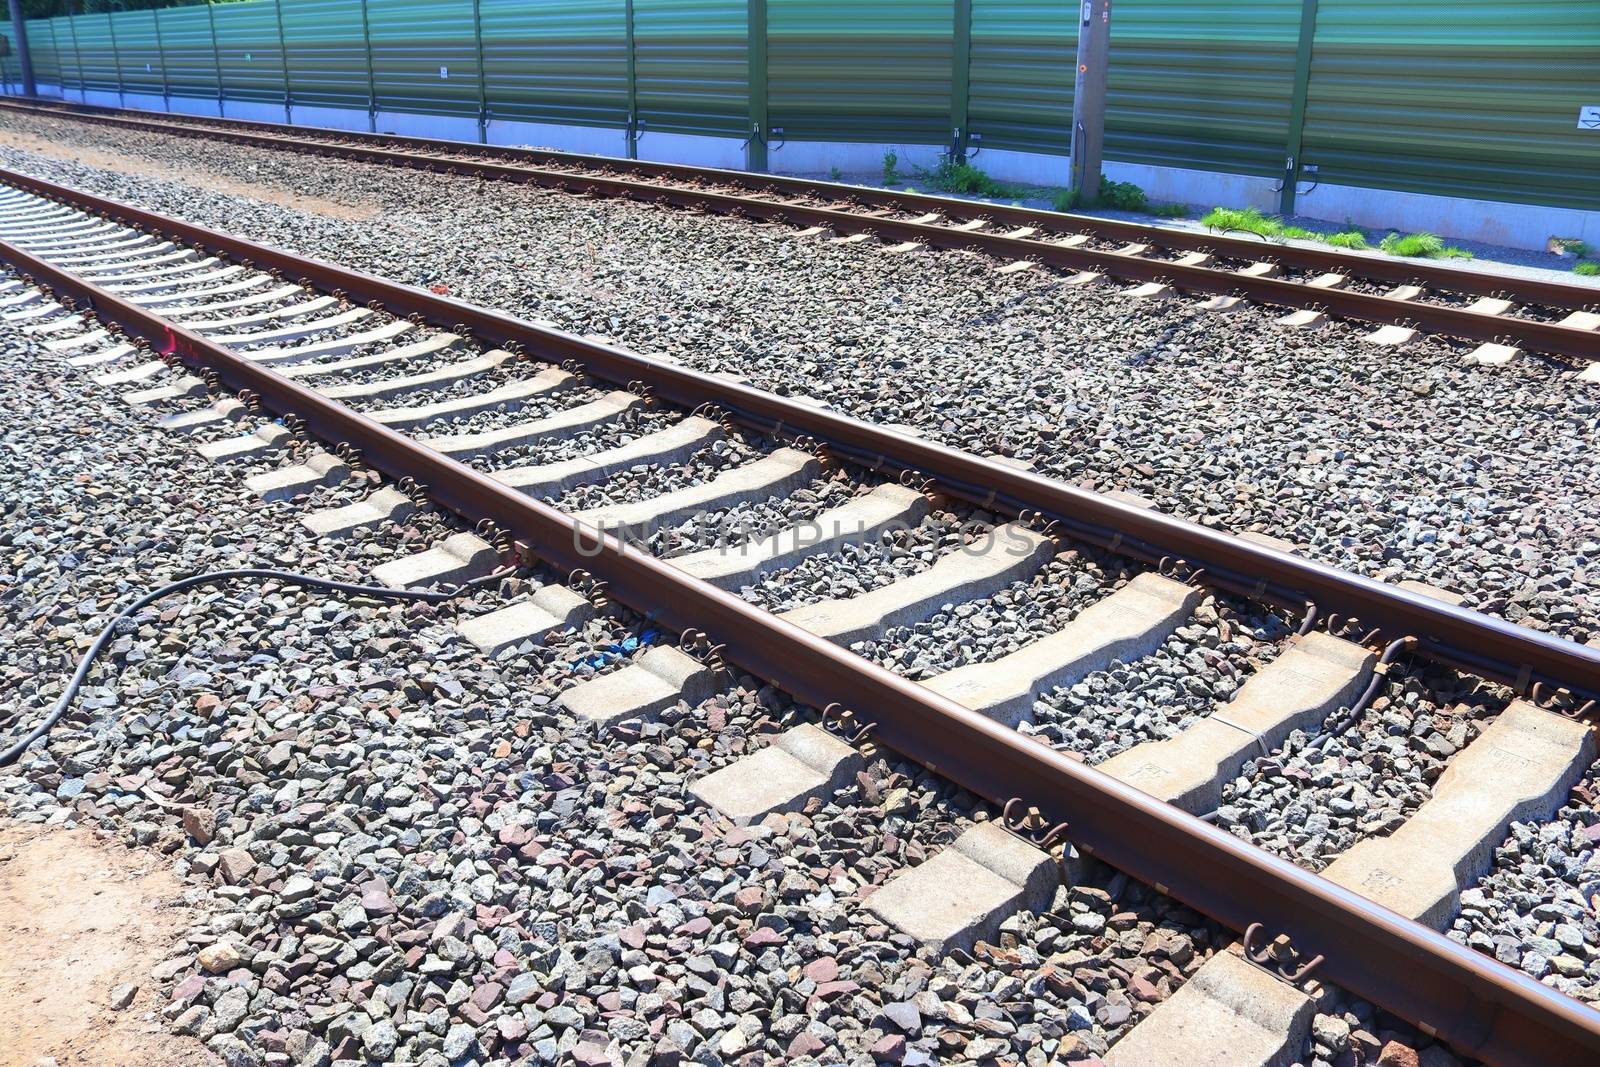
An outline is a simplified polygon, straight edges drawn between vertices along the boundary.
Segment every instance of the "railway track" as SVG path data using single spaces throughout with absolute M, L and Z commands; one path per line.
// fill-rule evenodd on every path
M 1294 246 L 1018 207 L 790 177 L 422 138 L 329 131 L 259 122 L 6 100 L 0 106 L 19 112 L 175 136 L 208 138 L 263 148 L 532 184 L 582 195 L 623 198 L 795 226 L 797 235 L 854 243 L 875 238 L 904 253 L 928 247 L 974 250 L 1004 261 L 1000 271 L 1042 268 L 1065 272 L 1073 284 L 1128 282 L 1132 294 L 1156 299 L 1191 295 L 1221 313 L 1245 300 L 1290 310 L 1278 320 L 1287 328 L 1314 328 L 1331 316 L 1380 325 L 1367 338 L 1377 344 L 1401 345 L 1423 332 L 1481 343 L 1469 354 L 1481 363 L 1501 364 L 1526 351 L 1587 362 L 1600 356 L 1600 290 L 1588 285 L 1498 275 L 1372 254 Z
M 369 480 L 302 521 L 323 536 L 355 536 L 430 504 L 470 529 L 374 571 L 387 584 L 453 583 L 515 565 L 544 576 L 535 593 L 462 624 L 464 636 L 490 655 L 537 641 L 614 601 L 679 636 L 562 695 L 572 714 L 604 727 L 651 716 L 714 692 L 721 666 L 732 663 L 823 712 L 816 722 L 792 722 L 765 747 L 692 784 L 697 800 L 734 822 L 754 821 L 848 787 L 867 744 L 893 749 L 996 805 L 1011 832 L 976 823 L 950 849 L 888 881 L 866 904 L 885 923 L 939 951 L 970 950 L 1016 909 L 1042 910 L 1076 854 L 1105 861 L 1245 936 L 1242 948 L 1276 976 L 1225 951 L 1111 1050 L 1110 1063 L 1193 1062 L 1185 1020 L 1247 1001 L 1271 1006 L 1248 1034 L 1230 1033 L 1232 1056 L 1295 1056 L 1314 1004 L 1304 985 L 1324 978 L 1401 1015 L 1465 1053 L 1496 1063 L 1588 1063 L 1600 1048 L 1600 1013 L 1438 934 L 1511 820 L 1550 813 L 1596 756 L 1585 717 L 1600 691 L 1600 653 L 1306 560 L 727 381 L 13 173 L 0 172 L 0 253 L 23 277 L 0 293 L 0 312 L 80 370 L 153 409 L 215 461 L 264 466 L 245 483 L 267 499 L 295 499 L 364 470 Z M 1247 758 L 1364 710 L 1401 654 L 1469 672 L 1508 687 L 1506 698 L 1404 827 L 1357 842 L 1318 876 L 1202 821 Z M 1224 619 L 1252 619 L 1271 655 L 1219 712 L 1167 737 L 1135 737 L 1095 766 L 1019 732 L 1040 695 L 1167 646 L 1206 598 Z M 1044 631 L 916 683 L 894 669 L 915 625 L 962 603 L 1047 601 Z M 796 572 L 837 581 L 864 567 L 892 530 L 906 553 L 863 586 L 795 585 Z M 805 493 L 805 505 L 774 514 L 761 505 Z M 618 474 L 643 468 L 647 478 L 608 493 Z

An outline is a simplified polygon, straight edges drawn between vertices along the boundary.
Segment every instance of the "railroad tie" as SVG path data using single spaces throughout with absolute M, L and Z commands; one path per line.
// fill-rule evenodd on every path
M 209 338 L 216 343 L 233 348 L 298 340 L 307 336 L 357 323 L 373 317 L 376 312 L 364 307 L 353 307 L 333 315 L 308 321 L 283 324 L 267 330 L 243 333 L 218 333 Z
M 1324 312 L 1313 309 L 1298 309 L 1275 319 L 1276 323 L 1283 326 L 1298 329 L 1318 329 L 1326 325 L 1329 321 L 1327 316 Z
M 1228 950 L 1216 952 L 1174 994 L 1110 1048 L 1103 1058 L 1106 1067 L 1193 1067 L 1204 1064 L 1226 1064 L 1230 1067 L 1286 1067 L 1300 1057 L 1316 1012 L 1316 999 Z
M 268 502 L 287 500 L 323 485 L 335 485 L 347 479 L 352 471 L 347 462 L 325 451 L 318 450 L 301 462 L 251 476 L 245 480 L 246 487 Z
M 1050 855 L 1009 832 L 995 821 L 973 825 L 949 846 L 926 861 L 895 876 L 867 898 L 866 908 L 885 922 L 941 954 L 956 949 L 972 950 L 977 941 L 993 938 L 1006 918 L 1023 909 L 1038 913 L 1049 907 L 1061 878 L 1057 863 Z
M 372 574 L 382 585 L 394 587 L 414 587 L 442 583 L 460 583 L 492 573 L 499 561 L 499 553 L 491 544 L 474 534 L 462 533 L 453 535 L 431 548 L 373 567 Z
M 462 361 L 448 364 L 426 372 L 371 382 L 334 386 L 319 390 L 326 398 L 338 400 L 386 400 L 412 391 L 457 383 L 489 373 L 514 358 L 508 353 L 497 350 Z
M 1172 298 L 1177 295 L 1171 286 L 1158 282 L 1148 282 L 1123 290 L 1122 295 L 1138 299 L 1159 299 L 1163 300 Z
M 1566 328 L 1592 331 L 1600 329 L 1600 313 L 1582 310 L 1570 312 L 1558 324 Z
M 294 284 L 288 284 L 264 291 L 230 299 L 190 304 L 183 304 L 163 307 L 160 312 L 163 317 L 173 320 L 180 320 L 192 315 L 212 315 L 219 312 L 276 303 L 305 293 L 304 289 Z M 252 281 L 242 287 L 246 290 L 254 287 L 256 282 Z M 180 295 L 194 297 L 204 294 L 189 292 Z M 235 290 L 240 291 L 236 285 Z
M 91 380 L 97 385 L 111 386 L 143 382 L 171 369 L 167 364 L 160 360 L 148 360 L 123 370 L 94 375 Z
M 16 323 L 30 321 L 63 310 L 62 305 L 52 300 L 46 303 L 39 303 L 37 295 L 34 300 L 23 301 L 20 306 L 24 309 L 0 314 L 0 320 L 9 323 Z
M 81 368 L 100 365 L 118 361 L 135 352 L 134 346 L 126 343 L 116 343 L 94 352 L 72 357 L 67 360 L 68 365 L 75 368 Z
M 507 649 L 540 642 L 550 633 L 582 624 L 594 615 L 594 605 L 590 600 L 563 585 L 544 585 L 527 600 L 460 622 L 456 628 L 468 641 L 492 657 Z
M 1126 662 L 1152 653 L 1188 618 L 1203 595 L 1200 589 L 1145 571 L 1121 588 L 1082 610 L 1066 627 L 994 661 L 970 664 L 925 680 L 922 685 L 979 713 L 1015 728 L 1026 717 L 1038 693 L 1053 686 L 1069 686 L 1118 659 Z
M 749 825 L 771 814 L 801 810 L 813 798 L 825 798 L 848 785 L 865 764 L 857 749 L 809 722 L 784 731 L 767 746 L 689 785 L 689 793 L 735 824 Z
M 161 309 L 160 314 L 168 314 L 167 306 L 181 301 L 246 293 L 272 280 L 270 275 L 257 274 L 242 280 L 200 290 L 155 294 L 139 294 L 127 298 L 129 302 L 148 309 Z M 190 306 L 180 304 L 179 308 L 186 308 Z M 216 310 L 216 305 L 211 305 L 211 310 Z
M 60 333 L 93 325 L 84 315 L 74 314 L 21 327 L 23 333 L 30 336 L 39 336 Z M 62 309 L 54 307 L 43 311 L 31 318 L 42 318 Z M 69 340 L 69 346 L 76 343 L 76 338 Z
M 332 537 L 346 537 L 359 528 L 378 525 L 387 520 L 402 521 L 414 512 L 417 506 L 413 498 L 391 486 L 378 489 L 362 500 L 344 506 L 314 510 L 301 517 L 301 523 L 317 535 Z
M 217 266 L 222 261 L 212 256 L 201 258 L 196 255 L 182 256 L 171 254 L 156 260 L 142 259 L 133 267 L 122 270 L 108 270 L 104 268 L 83 273 L 85 280 L 97 284 L 113 282 L 131 282 L 175 275 L 189 276 L 198 271 Z M 155 268 L 141 270 L 135 268 Z M 171 265 L 157 266 L 162 263 Z
M 561 411 L 544 418 L 477 433 L 430 436 L 420 439 L 432 449 L 457 460 L 463 460 L 490 455 L 537 441 L 569 438 L 594 427 L 614 420 L 627 411 L 643 403 L 643 399 L 635 393 L 619 390 L 608 393 L 592 402 Z
M 176 413 L 164 417 L 157 423 L 162 429 L 179 432 L 194 432 L 202 428 L 224 421 L 239 421 L 248 413 L 250 408 L 233 397 L 224 397 L 213 404 L 193 411 Z
M 631 719 L 652 717 L 682 701 L 693 707 L 710 697 L 716 688 L 714 672 L 694 657 L 672 646 L 655 646 L 626 666 L 567 689 L 559 698 L 561 704 L 582 721 L 603 727 Z
M 1263 752 L 1279 748 L 1292 731 L 1313 728 L 1338 708 L 1351 706 L 1367 684 L 1377 656 L 1358 645 L 1317 631 L 1301 637 L 1246 681 L 1230 701 L 1173 738 L 1139 744 L 1098 765 L 1099 770 L 1193 814 L 1212 810 L 1220 801 L 1223 784 L 1235 776 L 1247 760 Z
M 204 396 L 208 391 L 208 384 L 197 376 L 185 374 L 173 385 L 159 386 L 122 395 L 123 402 L 133 406 L 151 406 L 168 403 L 181 399 Z
M 1409 343 L 1417 337 L 1417 329 L 1393 324 L 1387 324 L 1362 336 L 1360 340 L 1372 344 L 1391 347 L 1397 347 Z
M 372 420 L 396 430 L 412 429 L 437 420 L 468 417 L 499 408 L 514 412 L 535 398 L 557 392 L 575 383 L 576 379 L 565 371 L 549 370 L 533 378 L 509 382 L 482 393 L 452 398 L 425 405 L 384 409 L 367 413 Z
M 670 563 L 697 578 L 729 590 L 754 581 L 763 574 L 791 567 L 807 557 L 837 552 L 844 544 L 869 542 L 877 539 L 885 530 L 917 525 L 928 512 L 928 503 L 923 493 L 887 482 L 800 525 L 757 540 L 668 558 Z
M 946 605 L 985 597 L 1015 581 L 1029 578 L 1056 554 L 1052 540 L 1015 523 L 995 528 L 976 552 L 971 545 L 944 554 L 928 570 L 852 598 L 822 601 L 788 611 L 780 617 L 820 636 L 845 645 L 874 636 L 889 628 L 921 621 Z
M 1482 366 L 1494 366 L 1505 365 L 1521 354 L 1521 349 L 1516 346 L 1493 342 L 1488 342 L 1482 344 L 1467 357 L 1470 361 Z
M 266 364 L 297 363 L 324 356 L 345 354 L 368 345 L 391 340 L 411 332 L 416 327 L 405 319 L 396 319 L 373 329 L 296 346 L 262 348 L 240 353 L 247 359 Z M 220 343 L 227 343 L 221 338 L 212 338 Z
M 552 497 L 577 486 L 595 484 L 636 465 L 667 466 L 681 463 L 703 447 L 724 436 L 721 426 L 713 420 L 692 416 L 663 430 L 642 436 L 624 445 L 552 463 L 504 469 L 490 474 L 493 478 L 512 488 L 536 497 Z
M 166 293 L 189 285 L 219 281 L 237 277 L 246 272 L 242 266 L 230 265 L 196 274 L 181 273 L 140 280 L 127 280 L 103 286 L 107 291 L 126 297 L 149 294 Z
M 1588 725 L 1519 700 L 1509 705 L 1449 764 L 1427 801 L 1389 837 L 1363 839 L 1331 863 L 1322 875 L 1404 916 L 1442 930 L 1457 914 L 1461 888 L 1475 883 L 1487 870 L 1511 823 L 1548 821 L 1596 756 L 1594 733 Z
M 292 320 L 337 306 L 338 302 L 333 296 L 320 296 L 310 300 L 295 304 L 277 307 L 261 312 L 221 319 L 194 319 L 185 323 L 185 328 L 203 335 L 267 324 L 271 322 Z
M 250 433 L 237 437 L 201 443 L 198 448 L 199 453 L 206 458 L 218 462 L 236 462 L 255 459 L 287 447 L 294 436 L 288 428 L 276 422 L 266 422 Z
M 46 350 L 56 353 L 70 351 L 92 343 L 96 344 L 112 339 L 108 331 L 101 329 L 78 334 L 71 337 L 52 340 L 44 342 L 43 346 Z
M 439 333 L 409 344 L 388 349 L 371 355 L 352 357 L 327 363 L 297 365 L 275 369 L 276 373 L 285 378 L 308 378 L 342 374 L 372 367 L 400 364 L 455 349 L 461 345 L 463 337 L 452 333 Z M 333 398 L 340 397 L 337 386 L 324 391 L 324 395 Z M 355 394 L 345 394 L 344 399 Z
M 815 480 L 821 473 L 820 461 L 812 454 L 791 448 L 782 448 L 749 464 L 730 469 L 705 482 L 628 504 L 605 505 L 573 513 L 573 519 L 580 524 L 607 531 L 623 530 L 648 536 L 659 529 L 674 527 L 699 512 L 728 508 L 749 502 L 787 496 Z

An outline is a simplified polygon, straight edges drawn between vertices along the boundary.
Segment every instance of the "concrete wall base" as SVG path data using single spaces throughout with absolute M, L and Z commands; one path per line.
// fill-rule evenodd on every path
M 897 155 L 896 168 L 903 174 L 910 175 L 915 167 L 936 167 L 945 150 L 944 146 L 879 143 L 816 142 L 787 142 L 768 149 L 769 169 L 775 172 L 812 173 L 826 173 L 835 167 L 844 175 L 881 175 L 885 153 L 892 151 Z
M 493 144 L 539 147 L 577 153 L 627 158 L 626 134 L 623 130 L 503 119 L 490 119 L 487 139 Z
M 283 123 L 286 117 L 283 104 L 257 101 L 245 101 L 229 99 L 223 102 L 223 117 L 244 120 Z

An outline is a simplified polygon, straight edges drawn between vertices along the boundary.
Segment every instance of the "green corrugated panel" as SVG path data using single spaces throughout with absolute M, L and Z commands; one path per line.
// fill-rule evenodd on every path
M 216 99 L 218 84 L 209 13 L 206 5 L 158 9 L 161 44 L 171 94 L 175 96 Z M 82 29 L 80 25 L 80 46 L 82 39 Z
M 523 0 L 481 0 L 485 66 L 492 117 L 621 129 L 627 122 L 628 95 L 626 77 L 624 6 L 622 0 L 547 0 L 533 5 Z
M 1352 0 L 1321 0 L 1302 154 L 1305 162 L 1318 165 L 1322 182 L 1600 210 L 1600 132 L 1577 129 L 1579 107 L 1600 103 L 1600 5 L 1591 0 L 1414 0 L 1405 4 Z
M 214 5 L 213 12 L 223 74 L 224 94 L 227 99 L 279 103 L 284 101 L 283 66 L 276 9 L 271 0 L 250 0 L 246 2 Z
M 282 14 L 288 51 L 289 76 L 294 103 L 365 110 L 369 105 L 369 89 L 360 0 L 282 0 Z
M 77 54 L 81 61 L 86 88 L 106 92 L 116 92 L 119 87 L 119 74 L 111 33 L 111 14 L 103 13 L 78 16 L 73 21 L 73 29 L 76 35 Z M 207 41 L 207 58 L 209 59 L 210 45 Z
M 1289 119 L 1301 0 L 1126 0 L 1113 7 L 1105 156 L 1111 160 L 1268 176 L 1282 174 Z
M 162 59 L 158 46 L 157 28 L 154 9 L 137 11 L 124 11 L 113 15 L 116 44 L 121 61 L 125 90 L 129 92 L 159 95 L 163 94 L 163 76 Z
M 50 34 L 50 19 L 31 19 L 23 24 L 27 27 L 27 50 L 34 61 L 34 80 L 49 85 L 61 85 L 61 54 L 56 49 L 56 41 Z
M 732 135 L 742 135 L 747 123 L 746 0 L 634 0 L 637 97 L 640 114 L 647 124 L 645 135 L 653 131 Z
M 1063 0 L 973 0 L 969 109 L 969 130 L 980 135 L 982 147 L 1066 154 L 1070 150 L 1077 39 L 1077 5 Z M 1118 0 L 1117 13 L 1132 0 Z
M 787 139 L 938 144 L 949 140 L 952 0 L 780 0 L 769 7 L 769 124 Z
M 368 0 L 368 13 L 379 108 L 386 110 L 441 115 L 477 115 L 479 108 L 479 80 L 472 0 Z

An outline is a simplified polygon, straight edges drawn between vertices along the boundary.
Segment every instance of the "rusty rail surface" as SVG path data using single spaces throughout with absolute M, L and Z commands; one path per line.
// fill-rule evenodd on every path
M 18 271 L 192 367 L 215 373 L 226 388 L 254 393 L 270 411 L 298 416 L 312 435 L 358 448 L 364 462 L 389 477 L 426 484 L 434 502 L 473 521 L 489 518 L 510 534 L 517 545 L 559 570 L 582 567 L 607 583 L 607 594 L 671 629 L 698 628 L 724 644 L 730 659 L 815 708 L 838 701 L 876 722 L 875 739 L 996 804 L 1018 797 L 1053 820 L 1068 820 L 1072 843 L 1237 931 L 1261 922 L 1271 932 L 1289 934 L 1302 953 L 1326 955 L 1320 974 L 1437 1035 L 1461 1052 L 1513 1067 L 1579 1067 L 1600 1059 L 1600 1013 L 1528 977 L 994 722 L 616 539 L 575 523 L 573 519 L 340 404 L 8 243 L 0 242 L 0 255 Z M 300 264 L 295 258 L 236 241 L 258 263 Z M 492 338 L 505 339 L 514 320 L 483 312 Z M 358 276 L 348 280 L 375 294 L 391 284 Z M 451 302 L 451 320 L 473 325 L 469 307 Z M 302 272 L 310 278 L 334 268 L 305 261 Z M 166 219 L 162 230 L 177 237 L 191 229 Z M 36 191 L 41 183 L 0 174 L 0 178 Z M 650 362 L 611 353 L 634 369 Z
M 929 476 L 941 491 L 982 507 L 1041 514 L 1074 537 L 1150 563 L 1177 559 L 1204 571 L 1203 582 L 1235 594 L 1298 609 L 1311 603 L 1321 616 L 1358 620 L 1385 638 L 1417 637 L 1416 653 L 1531 693 L 1534 685 L 1600 699 L 1600 651 L 1165 515 L 1126 504 L 979 456 L 904 435 L 845 416 L 417 288 L 287 252 L 0 167 L 0 181 L 298 279 L 363 304 L 375 300 L 400 316 L 417 315 L 441 329 L 463 327 L 487 342 L 521 348 L 556 366 L 571 360 L 597 378 L 621 385 L 639 383 L 659 398 L 690 410 L 712 403 L 754 429 L 775 436 L 810 436 L 845 458 L 875 469 Z
M 845 184 L 727 170 L 381 134 L 313 131 L 277 123 L 147 113 L 85 105 L 48 105 L 9 100 L 2 107 L 158 133 L 218 139 L 234 143 L 403 167 L 444 171 L 777 222 L 789 222 L 941 248 L 978 250 L 996 257 L 1167 285 L 1188 291 L 1238 297 L 1273 306 L 1317 309 L 1349 319 L 1407 326 L 1457 338 L 1514 345 L 1559 356 L 1600 359 L 1600 331 L 1515 316 L 1347 290 L 1312 287 L 1307 283 L 1151 258 L 1136 253 L 1075 248 L 1040 238 L 960 229 L 958 225 L 888 218 L 843 205 L 937 214 L 946 219 L 987 220 L 1054 233 L 1075 232 L 1178 251 L 1197 251 L 1245 261 L 1266 260 L 1290 267 L 1568 309 L 1600 304 L 1600 289 L 1580 284 L 1498 275 L 1341 250 L 1296 247 L 1127 222 Z M 743 194 L 704 187 L 706 182 L 746 189 Z M 668 178 L 692 184 L 682 188 L 647 180 Z M 777 193 L 802 200 L 774 199 Z

